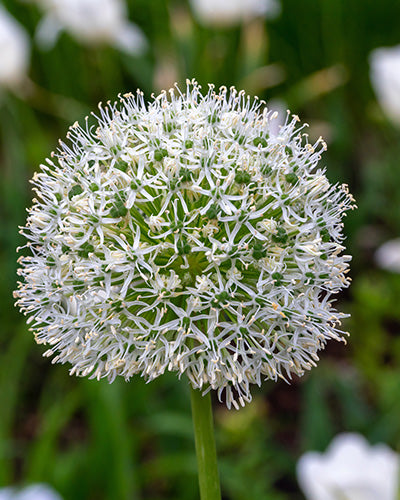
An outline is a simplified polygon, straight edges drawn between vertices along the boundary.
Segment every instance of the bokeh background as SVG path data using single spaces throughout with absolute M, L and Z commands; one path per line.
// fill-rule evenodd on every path
M 188 0 L 127 0 L 126 17 L 142 29 L 141 47 L 123 50 L 113 39 L 89 39 L 64 29 L 53 42 L 44 35 L 45 2 L 4 0 L 3 5 L 26 32 L 29 50 L 24 74 L 0 87 L 0 485 L 48 482 L 67 500 L 190 500 L 198 498 L 195 456 L 187 381 L 168 374 L 147 385 L 139 378 L 110 384 L 69 377 L 66 367 L 52 365 L 40 355 L 45 349 L 35 344 L 22 316 L 13 307 L 12 291 L 16 288 L 16 248 L 22 242 L 17 225 L 23 225 L 32 196 L 28 180 L 72 124 L 97 108 L 98 101 L 116 100 L 117 94 L 142 89 L 147 96 L 177 82 L 184 86 L 186 77 L 196 78 L 206 90 L 208 82 L 236 86 L 264 99 L 278 110 L 288 108 L 309 123 L 310 138 L 324 137 L 329 147 L 323 158 L 331 182 L 347 182 L 360 207 L 345 219 L 348 251 L 352 254 L 352 287 L 338 298 L 338 308 L 351 314 L 344 327 L 352 333 L 346 346 L 330 341 L 317 368 L 291 384 L 267 382 L 254 391 L 254 401 L 239 411 L 229 411 L 215 399 L 214 405 L 222 487 L 225 500 L 299 500 L 303 498 L 295 476 L 296 461 L 306 450 L 324 450 L 338 431 L 360 431 L 371 443 L 383 442 L 400 452 L 400 275 L 378 267 L 373 255 L 381 244 L 400 235 L 400 132 L 384 113 L 371 86 L 369 56 L 373 48 L 400 44 L 400 3 L 387 0 L 282 0 L 274 16 L 247 17 L 243 23 L 210 24 L 197 16 Z M 8 48 L 0 45 L 0 75 L 2 61 Z

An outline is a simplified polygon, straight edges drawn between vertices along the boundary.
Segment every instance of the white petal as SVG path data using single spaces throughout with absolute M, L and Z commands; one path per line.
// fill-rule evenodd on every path
M 334 439 L 325 454 L 310 452 L 303 455 L 298 462 L 297 469 L 298 481 L 304 493 L 308 500 L 336 500 L 340 498 L 359 500 L 395 500 L 398 484 L 399 456 L 385 445 L 370 446 L 363 436 L 356 434 L 341 434 Z
M 136 25 L 132 23 L 126 23 L 121 30 L 116 33 L 115 40 L 116 45 L 122 50 L 129 54 L 136 55 L 142 54 L 146 49 L 148 45 L 146 38 L 141 29 Z
M 42 49 L 47 50 L 51 49 L 56 43 L 62 28 L 61 24 L 51 15 L 47 15 L 42 18 L 37 27 L 35 34 L 35 38 L 38 44 Z
M 375 260 L 378 265 L 382 268 L 391 271 L 395 272 L 400 273 L 400 239 L 394 239 L 384 243 L 379 247 L 375 253 Z
M 280 12 L 280 3 L 276 0 L 191 0 L 191 4 L 195 14 L 203 24 L 213 26 L 232 26 L 241 22 L 259 16 L 275 18 Z
M 12 86 L 21 82 L 26 75 L 29 61 L 29 53 L 30 49 L 28 36 L 24 28 L 0 5 L 0 85 Z
M 400 45 L 389 48 L 379 48 L 371 52 L 370 57 L 370 73 L 371 81 L 376 93 L 378 99 L 383 109 L 387 115 L 395 124 L 400 125 Z

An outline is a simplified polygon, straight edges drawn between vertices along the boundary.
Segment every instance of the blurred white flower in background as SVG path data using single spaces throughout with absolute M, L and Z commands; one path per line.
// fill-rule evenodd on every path
M 375 253 L 375 260 L 378 266 L 384 269 L 395 272 L 400 273 L 400 238 L 395 238 L 397 239 L 390 240 L 384 243 L 379 247 Z
M 0 4 L 0 86 L 12 87 L 21 83 L 24 79 L 27 72 L 29 61 L 30 44 L 28 36 L 25 30 Z
M 396 500 L 398 491 L 399 455 L 383 444 L 371 446 L 364 437 L 358 434 L 347 433 L 338 435 L 331 443 L 326 453 L 308 452 L 301 457 L 297 465 L 298 480 L 305 496 L 309 500 Z
M 59 33 L 63 30 L 67 31 L 80 42 L 91 45 L 106 44 L 112 45 L 119 49 L 131 54 L 140 54 L 145 50 L 147 43 L 145 36 L 139 27 L 128 20 L 126 5 L 123 0 L 36 0 L 44 10 L 45 16 L 39 25 L 36 36 L 40 45 L 45 48 L 51 48 L 57 40 Z
M 387 115 L 395 124 L 400 125 L 400 45 L 389 48 L 379 48 L 372 51 L 370 55 L 370 75 L 372 84 L 378 99 L 382 108 Z
M 191 0 L 191 5 L 196 16 L 201 23 L 212 26 L 223 26 L 228 27 L 259 16 L 271 18 L 276 17 L 280 12 L 280 5 L 278 0 Z
M 44 484 L 34 484 L 22 489 L 17 489 L 13 487 L 0 488 L 0 500 L 62 500 L 62 497 L 50 487 Z

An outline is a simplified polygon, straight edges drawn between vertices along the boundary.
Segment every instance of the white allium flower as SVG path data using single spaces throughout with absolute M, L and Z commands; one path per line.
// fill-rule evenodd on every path
M 55 42 L 61 30 L 65 29 L 78 40 L 84 43 L 96 45 L 97 44 L 108 43 L 128 53 L 139 54 L 143 52 L 146 47 L 147 43 L 144 35 L 138 26 L 128 21 L 125 0 L 37 0 L 44 10 L 45 15 L 37 31 L 37 38 L 43 46 L 51 47 Z
M 382 443 L 371 447 L 363 436 L 349 433 L 339 435 L 333 440 L 325 454 L 313 452 L 308 452 L 301 457 L 297 466 L 297 472 L 299 483 L 307 499 L 314 500 L 396 500 L 398 492 L 399 463 L 399 455 Z
M 400 238 L 395 238 L 397 239 L 390 240 L 384 243 L 379 247 L 375 253 L 375 260 L 378 266 L 384 269 L 395 272 L 400 273 Z
M 26 76 L 28 68 L 29 62 L 30 45 L 28 36 L 25 30 L 5 9 L 1 4 L 0 7 L 0 86 L 12 87 L 21 83 Z
M 400 45 L 389 48 L 379 48 L 372 51 L 370 55 L 370 75 L 371 81 L 380 104 L 386 114 L 395 124 L 400 125 Z
M 62 500 L 61 496 L 51 488 L 47 485 L 43 484 L 34 484 L 29 486 L 22 489 L 17 489 L 13 487 L 0 488 L 0 500 Z
M 265 17 L 272 18 L 277 16 L 280 12 L 280 5 L 279 0 L 191 0 L 192 9 L 199 21 L 205 25 L 214 26 L 222 26 L 226 27 L 238 24 L 256 17 Z
M 118 375 L 127 379 L 138 373 L 150 381 L 168 370 L 187 375 L 194 388 L 215 389 L 230 407 L 250 401 L 250 384 L 261 384 L 262 377 L 275 380 L 300 375 L 317 363 L 317 353 L 329 339 L 345 340 L 339 321 L 344 316 L 332 307 L 331 296 L 349 285 L 347 255 L 342 255 L 342 215 L 354 204 L 346 186 L 330 185 L 318 163 L 325 145 L 321 139 L 311 146 L 294 116 L 273 137 L 269 133 L 271 114 L 256 98 L 253 102 L 243 91 L 222 87 L 217 94 L 212 86 L 205 97 L 196 82 L 188 82 L 186 93 L 170 89 L 146 104 L 140 91 L 100 110 L 96 126 L 74 124 L 68 133 L 69 145 L 63 144 L 32 179 L 37 196 L 23 231 L 31 255 L 19 257 L 21 277 L 17 304 L 29 317 L 37 342 L 52 346 L 44 355 L 54 356 L 53 361 L 72 364 L 71 373 L 112 380 Z M 220 121 L 228 112 L 236 117 L 228 127 Z M 258 230 L 263 221 L 267 228 Z

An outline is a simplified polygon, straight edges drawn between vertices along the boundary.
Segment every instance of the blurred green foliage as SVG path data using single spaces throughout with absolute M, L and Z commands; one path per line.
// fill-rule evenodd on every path
M 68 500 L 159 500 L 164 499 L 189 500 L 197 498 L 196 466 L 187 382 L 169 374 L 147 385 L 141 379 L 111 384 L 70 378 L 66 367 L 54 366 L 40 357 L 43 349 L 35 345 L 22 319 L 13 308 L 12 290 L 17 286 L 15 249 L 21 242 L 16 226 L 23 224 L 31 196 L 28 180 L 70 125 L 95 109 L 98 101 L 116 100 L 117 94 L 141 88 L 148 94 L 192 76 L 205 86 L 209 82 L 237 86 L 266 99 L 280 99 L 310 124 L 310 137 L 325 136 L 330 147 L 324 158 L 331 181 L 347 181 L 361 208 L 346 220 L 347 245 L 353 256 L 353 287 L 341 297 L 339 307 L 353 315 L 345 326 L 351 333 L 348 346 L 329 344 L 317 368 L 292 384 L 266 382 L 256 393 L 253 403 L 236 413 L 215 402 L 216 429 L 224 500 L 281 500 L 302 498 L 295 477 L 295 462 L 306 449 L 324 450 L 334 435 L 341 431 L 360 431 L 373 442 L 384 441 L 400 452 L 400 277 L 375 268 L 372 254 L 379 244 L 400 234 L 400 133 L 387 123 L 375 100 L 369 81 L 368 54 L 374 47 L 399 44 L 400 3 L 389 0 L 283 0 L 281 16 L 273 21 L 256 20 L 243 26 L 221 30 L 204 27 L 194 19 L 186 0 L 129 0 L 130 18 L 140 25 L 150 42 L 147 54 L 134 58 L 109 47 L 85 48 L 64 32 L 53 50 L 41 51 L 32 40 L 30 82 L 23 93 L 2 92 L 0 98 L 0 278 L 1 349 L 0 354 L 0 485 L 41 481 L 50 483 Z M 33 39 L 41 11 L 33 4 L 8 0 L 3 4 L 26 28 Z

